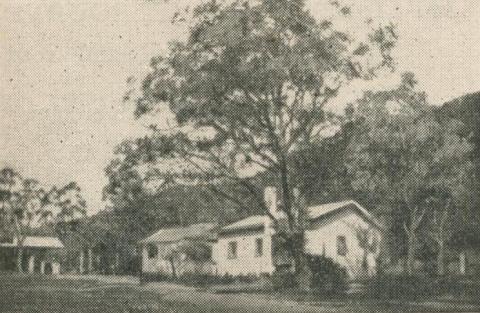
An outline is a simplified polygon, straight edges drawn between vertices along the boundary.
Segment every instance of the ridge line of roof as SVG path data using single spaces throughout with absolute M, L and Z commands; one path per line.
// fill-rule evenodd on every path
M 334 213 L 339 210 L 346 207 L 347 205 L 352 204 L 356 206 L 359 211 L 365 215 L 368 220 L 376 226 L 380 228 L 384 228 L 383 227 L 380 222 L 365 208 L 356 201 L 352 199 L 340 201 L 308 206 L 307 210 L 314 208 L 318 208 L 329 205 L 329 206 L 342 205 L 329 211 L 323 213 L 315 217 L 309 217 L 309 219 L 314 220 L 318 219 L 325 215 Z M 253 215 L 239 220 L 235 222 L 225 226 L 220 229 L 220 232 L 224 231 L 232 230 L 236 230 L 236 231 L 244 229 L 248 229 L 254 226 L 250 225 L 238 225 L 232 228 L 229 227 L 253 217 L 271 217 L 265 213 L 264 215 Z

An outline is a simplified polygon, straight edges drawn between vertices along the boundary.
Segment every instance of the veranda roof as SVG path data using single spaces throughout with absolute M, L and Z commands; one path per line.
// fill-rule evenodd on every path
M 23 247 L 30 248 L 64 248 L 64 246 L 60 240 L 56 237 L 49 237 L 31 236 L 27 236 L 24 241 L 23 243 Z M 12 243 L 2 243 L 1 242 L 0 247 L 17 247 L 17 242 L 15 238 Z
M 138 242 L 141 244 L 151 243 L 166 242 L 174 242 L 183 240 L 194 239 L 202 239 L 211 240 L 216 239 L 216 234 L 215 229 L 217 225 L 213 223 L 198 223 L 200 224 L 195 224 L 185 227 L 177 227 L 161 229 L 154 234 Z

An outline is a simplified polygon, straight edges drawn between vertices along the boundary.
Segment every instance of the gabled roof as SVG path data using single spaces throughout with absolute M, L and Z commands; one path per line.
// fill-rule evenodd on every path
M 213 223 L 202 223 L 198 224 L 194 224 L 186 227 L 180 227 L 168 228 L 162 229 L 150 236 L 138 242 L 141 244 L 151 243 L 168 242 L 174 242 L 183 240 L 194 239 L 214 240 L 216 237 L 215 229 L 217 225 Z
M 23 247 L 30 248 L 64 248 L 64 246 L 60 240 L 56 237 L 49 237 L 31 236 L 27 236 L 24 241 L 23 243 Z M 16 247 L 17 243 L 16 239 L 14 239 L 13 243 L 6 243 L 0 244 L 0 247 Z
M 312 206 L 308 208 L 308 211 L 310 220 L 315 221 L 319 219 L 327 217 L 345 210 L 351 209 L 356 211 L 366 219 L 377 227 L 382 229 L 383 227 L 380 222 L 370 213 L 362 206 L 354 200 L 348 200 L 346 201 L 324 204 L 316 206 Z
M 309 206 L 307 210 L 310 221 L 317 221 L 347 210 L 355 210 L 367 220 L 375 226 L 382 229 L 381 223 L 377 219 L 358 203 L 352 200 L 344 201 L 313 206 Z M 256 216 L 251 216 L 224 227 L 220 230 L 220 233 L 232 233 L 240 231 L 261 230 L 265 227 L 265 223 L 268 219 L 268 215 L 254 215 Z

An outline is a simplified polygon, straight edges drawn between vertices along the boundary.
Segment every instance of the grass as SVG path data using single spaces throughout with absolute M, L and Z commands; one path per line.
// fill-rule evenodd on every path
M 211 308 L 199 307 L 185 303 L 177 303 L 162 299 L 161 295 L 153 292 L 141 291 L 132 286 L 112 286 L 104 285 L 94 280 L 78 280 L 56 279 L 38 275 L 32 276 L 12 274 L 0 274 L 0 312 L 4 313 L 17 312 L 27 313 L 32 312 L 66 313 L 75 312 L 89 313 L 100 312 L 105 313 L 116 312 L 140 313 L 161 312 L 177 312 L 181 313 L 200 312 L 215 312 Z
M 281 293 L 261 294 L 218 294 L 193 289 L 185 290 L 157 283 L 141 286 L 126 283 L 110 284 L 94 279 L 84 279 L 54 278 L 46 276 L 33 275 L 4 274 L 0 273 L 0 312 L 5 313 L 20 312 L 24 313 L 37 312 L 68 313 L 72 312 L 89 313 L 101 312 L 102 313 L 118 312 L 137 313 L 170 312 L 180 313 L 229 312 L 319 312 L 445 312 L 480 311 L 480 305 L 473 304 L 469 301 L 461 302 L 456 299 L 452 302 L 431 300 L 418 302 L 405 300 L 401 301 L 392 301 L 369 299 L 359 299 L 347 298 L 327 299 L 310 295 L 295 294 L 286 295 Z

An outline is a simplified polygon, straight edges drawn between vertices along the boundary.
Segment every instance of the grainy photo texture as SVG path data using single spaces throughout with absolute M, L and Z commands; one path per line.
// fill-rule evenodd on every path
M 1 0 L 0 5 L 0 313 L 58 312 L 62 313 L 319 312 L 480 312 L 480 1 L 476 0 L 83 0 Z

